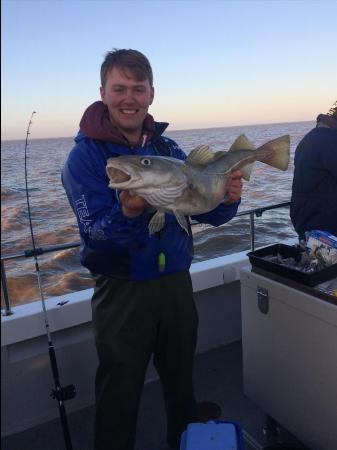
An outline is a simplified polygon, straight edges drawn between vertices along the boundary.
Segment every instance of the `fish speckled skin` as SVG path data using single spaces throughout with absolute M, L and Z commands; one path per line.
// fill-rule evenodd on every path
M 110 187 L 129 191 L 142 197 L 157 210 L 149 224 L 150 234 L 158 231 L 164 226 L 165 212 L 174 214 L 180 225 L 188 232 L 187 222 L 185 216 L 189 216 L 209 212 L 225 200 L 228 177 L 233 170 L 240 169 L 245 179 L 249 180 L 254 161 L 260 161 L 282 170 L 286 170 L 289 162 L 290 142 L 289 135 L 282 136 L 266 143 L 255 150 L 245 136 L 241 135 L 236 140 L 228 151 L 222 151 L 214 153 L 206 146 L 200 146 L 190 152 L 186 161 L 182 161 L 174 158 L 161 156 L 121 156 L 107 159 L 107 171 Z

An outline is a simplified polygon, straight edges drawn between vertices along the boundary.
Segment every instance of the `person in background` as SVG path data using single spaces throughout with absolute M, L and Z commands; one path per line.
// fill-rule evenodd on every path
M 305 240 L 305 232 L 312 230 L 322 230 L 337 236 L 337 103 L 336 101 L 327 114 L 318 114 L 317 123 L 315 128 L 305 135 L 296 148 L 294 162 L 294 171 L 290 209 L 290 216 L 294 227 L 299 236 L 300 241 Z
M 136 50 L 116 49 L 107 53 L 101 67 L 101 99 L 88 107 L 80 121 L 80 130 L 62 171 L 62 181 L 72 208 L 77 218 L 81 240 L 81 262 L 91 273 L 96 282 L 92 302 L 93 324 L 99 363 L 96 375 L 95 450 L 132 450 L 134 446 L 139 403 L 147 368 L 151 355 L 162 384 L 167 416 L 167 442 L 171 448 L 178 448 L 181 434 L 190 422 L 217 418 L 221 413 L 212 402 L 196 403 L 192 379 L 198 320 L 189 270 L 193 255 L 193 243 L 190 225 L 188 234 L 181 228 L 172 214 L 166 214 L 164 230 L 151 235 L 147 232 L 151 215 L 143 198 L 131 195 L 128 191 L 117 192 L 108 187 L 109 182 L 106 172 L 107 159 L 121 155 L 161 155 L 186 160 L 186 155 L 172 139 L 162 136 L 168 124 L 155 121 L 148 111 L 154 97 L 152 69 L 147 58 Z M 242 188 L 241 173 L 238 169 L 230 177 L 228 187 L 229 198 L 211 212 L 194 217 L 197 221 L 217 226 L 226 222 L 235 216 L 240 201 Z M 165 255 L 165 262 L 160 261 L 160 255 Z

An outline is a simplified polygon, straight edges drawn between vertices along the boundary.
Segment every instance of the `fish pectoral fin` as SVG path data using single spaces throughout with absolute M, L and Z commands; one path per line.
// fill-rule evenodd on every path
M 188 235 L 189 233 L 188 223 L 185 216 L 182 212 L 181 212 L 177 210 L 176 210 L 173 212 L 177 221 L 181 227 L 185 230 Z
M 245 179 L 247 181 L 251 180 L 250 179 L 251 174 L 254 164 L 255 163 L 250 163 L 252 164 L 248 164 L 240 168 L 240 170 L 242 174 L 243 179 Z
M 150 234 L 153 234 L 159 231 L 164 227 L 165 223 L 165 213 L 163 212 L 157 211 L 153 216 L 150 221 L 148 226 Z
M 214 154 L 209 148 L 209 146 L 204 145 L 200 145 L 191 151 L 188 156 L 186 161 L 188 164 L 195 165 L 207 165 L 210 161 L 214 159 Z
M 234 142 L 231 146 L 229 150 L 229 152 L 237 150 L 254 150 L 254 146 L 253 145 L 247 138 L 244 134 L 241 134 Z

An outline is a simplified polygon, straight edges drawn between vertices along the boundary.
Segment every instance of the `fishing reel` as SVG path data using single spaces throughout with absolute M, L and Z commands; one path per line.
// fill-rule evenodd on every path
M 64 401 L 69 400 L 75 397 L 76 395 L 76 390 L 75 385 L 71 384 L 63 387 L 59 386 L 58 388 L 52 390 L 50 394 L 52 398 L 56 399 L 59 401 Z

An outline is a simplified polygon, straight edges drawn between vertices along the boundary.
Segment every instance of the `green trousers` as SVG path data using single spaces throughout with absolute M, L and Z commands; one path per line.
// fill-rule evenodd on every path
M 197 337 L 198 317 L 193 297 L 192 286 L 189 272 L 182 272 L 147 281 L 139 281 L 112 279 L 99 275 L 94 276 L 96 283 L 92 303 L 94 332 L 99 361 L 96 378 L 95 450 L 134 450 L 134 445 L 138 410 L 146 372 L 151 355 L 162 384 L 167 417 L 167 441 L 171 444 L 177 443 L 182 432 L 188 424 L 196 419 L 196 406 L 192 378 L 194 356 Z

